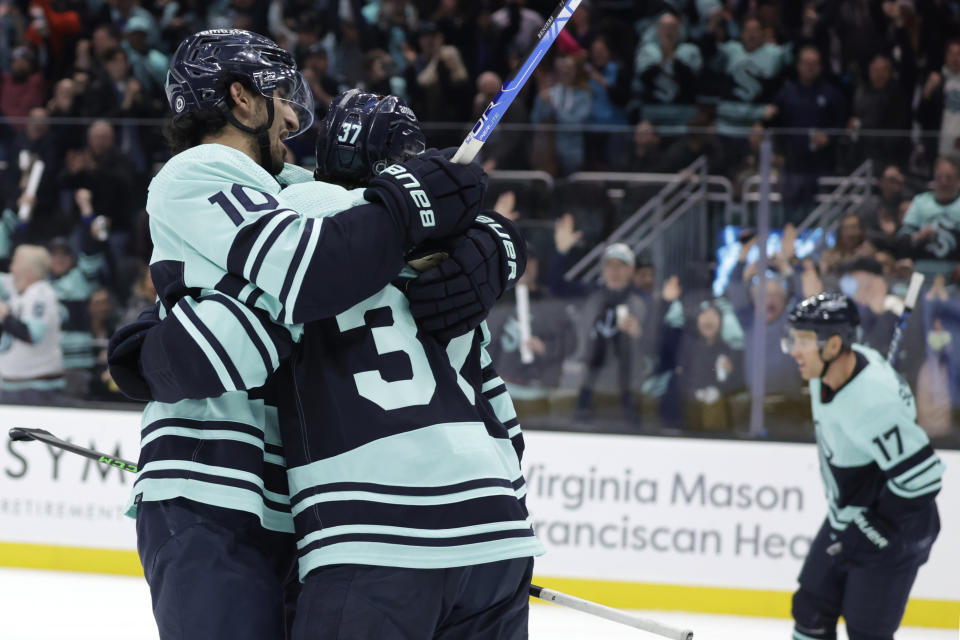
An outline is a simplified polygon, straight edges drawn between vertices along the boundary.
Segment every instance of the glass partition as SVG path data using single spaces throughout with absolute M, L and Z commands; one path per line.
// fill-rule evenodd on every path
M 527 237 L 530 260 L 523 281 L 529 301 L 529 338 L 518 316 L 514 292 L 507 293 L 490 314 L 491 353 L 526 428 L 811 440 L 809 398 L 792 359 L 779 350 L 787 310 L 800 298 L 824 290 L 842 290 L 856 299 L 863 319 L 862 343 L 887 354 L 902 308 L 906 286 L 914 270 L 926 274 L 925 286 L 897 349 L 897 367 L 916 392 L 920 422 L 941 445 L 956 443 L 960 425 L 960 279 L 956 233 L 948 220 L 930 219 L 929 198 L 948 201 L 960 192 L 960 177 L 952 163 L 936 161 L 936 136 L 859 130 L 746 129 L 719 134 L 717 128 L 641 123 L 633 127 L 575 127 L 503 123 L 479 159 L 491 173 L 487 205 L 515 219 Z M 72 406 L 131 406 L 118 391 L 104 364 L 108 336 L 152 304 L 155 295 L 147 268 L 152 250 L 145 207 L 147 183 L 168 158 L 159 120 L 55 118 L 7 118 L 0 130 L 0 177 L 3 217 L 0 227 L 0 269 L 8 272 L 13 249 L 25 243 L 47 247 L 60 299 L 66 384 L 61 401 Z M 467 124 L 425 124 L 430 143 L 453 144 L 465 134 Z M 311 167 L 314 132 L 290 142 L 290 161 Z M 584 152 L 579 166 L 557 162 L 568 144 Z M 761 266 L 758 232 L 768 227 L 765 266 Z M 770 165 L 761 163 L 763 143 L 770 143 Z M 759 400 L 761 420 L 750 418 Z

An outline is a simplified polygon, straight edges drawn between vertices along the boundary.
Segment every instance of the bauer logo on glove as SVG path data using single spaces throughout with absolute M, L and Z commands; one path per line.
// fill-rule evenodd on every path
M 415 205 L 420 208 L 419 213 L 423 227 L 433 227 L 436 223 L 435 217 L 430 200 L 425 191 L 421 188 L 421 184 L 413 175 L 400 165 L 395 164 L 384 169 L 384 173 L 394 176 L 401 185 L 407 190 Z

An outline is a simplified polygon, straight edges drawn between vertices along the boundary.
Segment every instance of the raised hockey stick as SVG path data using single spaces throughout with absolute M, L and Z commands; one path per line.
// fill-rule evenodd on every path
M 903 333 L 910 315 L 915 305 L 922 285 L 924 281 L 924 275 L 915 271 L 911 277 L 904 303 L 904 309 L 899 318 L 893 334 L 891 342 L 888 349 L 887 359 L 890 364 L 894 366 L 898 353 L 899 345 L 902 339 Z
M 473 161 L 495 127 L 555 40 L 582 0 L 562 0 L 538 33 L 538 41 L 526 59 L 515 74 L 507 80 L 486 108 L 480 118 L 465 138 L 451 159 L 454 163 L 467 164 Z M 422 272 L 434 266 L 448 256 L 444 251 L 425 255 L 408 260 L 408 264 L 418 271 Z
M 538 41 L 531 52 L 515 74 L 504 83 L 452 158 L 452 162 L 466 164 L 474 159 L 492 131 L 524 85 L 574 12 L 582 0 L 562 0 L 538 33 Z
M 57 437 L 44 429 L 11 428 L 8 433 L 10 439 L 14 441 L 30 441 L 34 440 L 43 442 L 47 444 L 117 468 L 126 471 L 135 473 L 139 470 L 137 464 L 70 443 Z
M 693 631 L 675 628 L 610 607 L 531 584 L 529 591 L 531 596 L 616 622 L 623 624 L 667 638 L 675 640 L 693 640 Z

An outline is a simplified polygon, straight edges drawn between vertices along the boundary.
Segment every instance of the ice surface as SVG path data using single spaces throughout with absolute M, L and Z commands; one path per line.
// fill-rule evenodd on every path
M 153 621 L 147 584 L 140 578 L 104 576 L 87 574 L 0 568 L 0 640 L 79 640 L 121 637 L 125 640 L 158 640 L 158 635 Z M 637 614 L 672 626 L 692 628 L 697 640 L 789 640 L 791 626 L 788 620 L 747 618 L 731 616 L 645 611 Z M 539 605 L 531 607 L 530 636 L 531 640 L 618 639 L 654 640 L 657 636 L 557 606 Z M 956 630 L 910 629 L 901 630 L 896 640 L 954 640 L 959 637 Z

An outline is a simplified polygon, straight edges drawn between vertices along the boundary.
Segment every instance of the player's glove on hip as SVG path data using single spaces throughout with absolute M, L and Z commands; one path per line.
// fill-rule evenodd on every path
M 440 242 L 439 249 L 448 253 L 449 257 L 408 284 L 406 291 L 412 314 L 422 329 L 433 334 L 439 340 L 446 341 L 475 329 L 484 320 L 495 303 L 505 291 L 513 287 L 525 269 L 526 263 L 525 241 L 517 228 L 511 221 L 492 211 L 484 211 L 462 235 Z
M 869 566 L 880 563 L 886 555 L 893 553 L 897 544 L 896 528 L 891 524 L 872 512 L 868 510 L 859 513 L 844 531 L 838 533 L 837 540 L 838 546 L 832 544 L 830 548 L 836 549 L 834 554 L 841 563 L 859 566 Z
M 154 399 L 149 386 L 140 369 L 141 351 L 145 339 L 150 329 L 160 324 L 158 309 L 154 307 L 141 313 L 136 321 L 121 328 L 112 336 L 108 344 L 108 366 L 110 375 L 122 393 L 133 400 L 150 401 Z
M 388 167 L 371 181 L 363 196 L 369 201 L 383 204 L 406 235 L 406 248 L 416 246 L 429 239 L 436 239 L 457 235 L 469 227 L 479 213 L 487 189 L 487 175 L 477 163 L 463 165 L 451 163 L 439 150 L 431 149 L 402 163 Z

